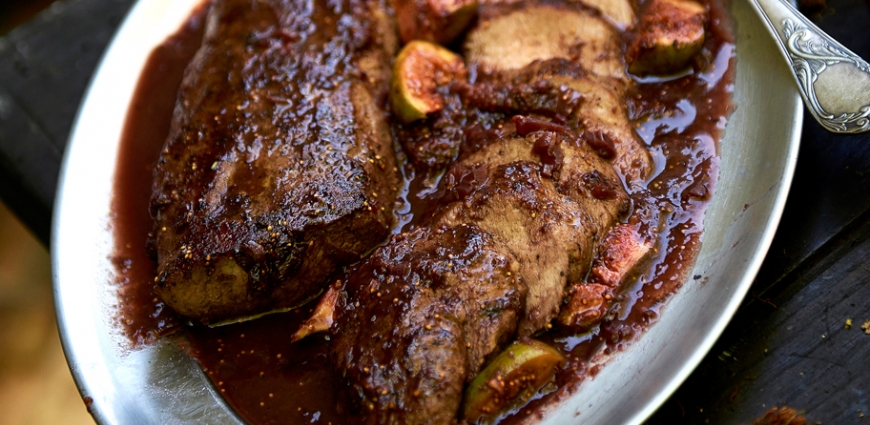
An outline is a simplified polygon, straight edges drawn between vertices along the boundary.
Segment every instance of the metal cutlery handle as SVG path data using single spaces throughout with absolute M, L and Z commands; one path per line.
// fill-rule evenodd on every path
M 782 0 L 750 0 L 751 4 L 765 22 L 791 67 L 805 103 L 815 119 L 829 131 L 837 133 L 858 133 L 870 131 L 870 64 L 840 44 L 821 30 L 787 2 Z

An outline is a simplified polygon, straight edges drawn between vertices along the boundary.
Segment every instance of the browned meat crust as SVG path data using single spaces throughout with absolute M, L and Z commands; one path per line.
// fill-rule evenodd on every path
M 603 321 L 616 303 L 615 294 L 621 292 L 621 285 L 633 270 L 637 270 L 652 249 L 652 243 L 642 237 L 633 225 L 619 224 L 612 228 L 601 243 L 598 254 L 593 262 L 586 284 L 572 286 L 567 295 L 565 304 L 561 307 L 558 320 L 561 325 L 575 332 L 586 332 Z
M 481 5 L 481 16 L 476 26 L 469 33 L 464 44 L 465 55 L 469 68 L 478 68 L 478 72 L 528 82 L 546 80 L 557 86 L 580 93 L 584 96 L 584 102 L 565 116 L 570 127 L 578 132 L 597 133 L 611 140 L 617 153 L 612 163 L 630 186 L 640 187 L 653 169 L 651 157 L 633 130 L 628 118 L 624 100 L 627 87 L 634 84 L 625 74 L 620 45 L 619 33 L 596 13 L 566 1 L 526 2 L 493 7 L 494 13 Z
M 425 227 L 394 238 L 347 276 L 344 304 L 337 307 L 332 331 L 335 368 L 347 379 L 352 416 L 361 423 L 422 423 L 445 424 L 456 422 L 463 384 L 478 372 L 483 361 L 500 350 L 506 338 L 528 336 L 546 328 L 557 317 L 568 287 L 583 285 L 602 240 L 632 209 L 623 181 L 641 183 L 651 169 L 651 160 L 629 123 L 623 100 L 627 79 L 623 73 L 616 32 L 589 10 L 549 6 L 511 7 L 508 12 L 494 15 L 483 9 L 481 21 L 466 38 L 466 59 L 473 71 L 468 81 L 457 81 L 437 88 L 445 107 L 422 120 L 393 128 L 417 166 L 448 169 L 441 181 L 439 206 L 420 225 Z M 531 46 L 516 47 L 517 35 L 497 31 L 499 19 L 527 20 L 532 32 L 547 24 L 566 31 L 582 24 L 605 29 L 592 40 L 575 39 L 571 46 L 548 46 L 535 52 Z M 427 283 L 418 289 L 419 274 L 432 270 L 438 275 L 437 292 Z M 498 298 L 499 312 L 485 318 L 473 314 Z M 603 299 L 611 288 L 587 285 L 581 289 Z M 603 316 L 606 307 L 602 301 L 597 316 Z
M 396 48 L 395 30 L 383 3 L 376 0 L 350 0 L 311 3 L 299 0 L 217 0 L 211 8 L 204 44 L 185 73 L 168 140 L 155 169 L 151 211 L 154 218 L 153 242 L 159 265 L 156 290 L 166 304 L 183 315 L 208 323 L 296 305 L 315 296 L 325 287 L 324 280 L 340 266 L 355 260 L 389 234 L 398 176 L 390 137 L 382 106 L 388 86 L 390 60 Z
M 510 337 L 531 335 L 544 328 L 557 316 L 566 285 L 581 282 L 587 274 L 596 248 L 603 234 L 629 211 L 629 200 L 614 170 L 585 142 L 554 131 L 536 130 L 525 135 L 513 134 L 468 151 L 447 173 L 442 181 L 442 205 L 423 228 L 394 238 L 346 276 L 345 298 L 335 306 L 332 353 L 337 370 L 347 379 L 353 415 L 361 423 L 451 423 L 459 410 L 463 384 L 480 370 L 486 359 L 497 352 Z M 559 156 L 558 167 L 552 166 L 552 155 Z
M 333 354 L 336 367 L 348 382 L 349 418 L 364 424 L 446 424 L 454 421 L 461 402 L 463 386 L 482 366 L 487 356 L 507 341 L 514 333 L 526 291 L 525 283 L 517 272 L 518 266 L 512 255 L 494 241 L 493 237 L 474 226 L 460 225 L 455 227 L 424 228 L 394 237 L 386 246 L 378 249 L 350 275 L 345 285 L 346 297 L 339 300 L 336 321 L 340 325 L 333 327 Z
M 603 235 L 630 210 L 628 197 L 612 167 L 598 156 L 592 148 L 577 137 L 546 131 L 534 131 L 523 137 L 517 135 L 497 140 L 478 151 L 463 157 L 448 173 L 446 181 L 450 195 L 460 201 L 447 204 L 434 221 L 447 224 L 472 223 L 491 234 L 516 257 L 529 290 L 518 331 L 518 336 L 529 336 L 542 329 L 557 315 L 566 284 L 581 282 L 587 274 L 597 246 Z M 558 168 L 551 171 L 547 166 L 548 155 L 538 149 L 544 143 L 560 157 Z

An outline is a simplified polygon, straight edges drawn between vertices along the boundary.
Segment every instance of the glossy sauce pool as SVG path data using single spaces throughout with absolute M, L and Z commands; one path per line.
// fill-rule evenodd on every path
M 146 244 L 152 223 L 148 210 L 151 188 L 152 167 L 165 140 L 183 71 L 200 44 L 204 21 L 204 7 L 194 12 L 187 24 L 153 51 L 141 76 L 129 110 L 121 143 L 114 185 L 112 222 L 115 241 L 113 260 L 121 302 L 117 319 L 134 345 L 147 344 L 170 332 L 185 332 L 190 350 L 222 395 L 243 419 L 253 424 L 302 423 L 344 424 L 339 394 L 341 385 L 327 359 L 328 338 L 321 334 L 291 344 L 289 336 L 310 313 L 311 306 L 243 323 L 212 328 L 187 324 L 167 310 L 151 290 L 156 268 Z M 596 332 L 581 336 L 546 333 L 538 338 L 559 348 L 570 359 L 547 392 L 502 420 L 508 424 L 533 414 L 546 404 L 557 402 L 576 390 L 585 378 L 597 374 L 597 367 L 586 367 L 595 356 L 622 350 L 658 317 L 662 303 L 682 285 L 703 285 L 703 276 L 687 276 L 699 247 L 705 207 L 713 192 L 718 173 L 717 145 L 732 107 L 730 101 L 733 86 L 734 47 L 727 7 L 714 1 L 709 4 L 711 24 L 701 60 L 704 71 L 668 81 L 643 81 L 628 97 L 629 114 L 652 155 L 657 169 L 644 189 L 631 194 L 636 208 L 631 220 L 639 220 L 642 226 L 654 230 L 661 236 L 652 257 L 623 296 L 617 318 L 602 325 Z M 414 169 L 405 165 L 407 207 L 399 222 L 407 224 L 429 190 L 424 176 L 415 177 Z

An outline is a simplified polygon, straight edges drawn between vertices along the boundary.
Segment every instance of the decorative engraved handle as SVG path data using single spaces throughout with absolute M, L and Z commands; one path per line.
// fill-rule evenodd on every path
M 827 35 L 789 4 L 781 0 L 749 0 L 765 22 L 791 66 L 805 103 L 815 119 L 829 131 L 837 133 L 857 133 L 870 131 L 870 65 L 865 61 Z M 822 74 L 836 67 L 837 71 L 826 76 Z

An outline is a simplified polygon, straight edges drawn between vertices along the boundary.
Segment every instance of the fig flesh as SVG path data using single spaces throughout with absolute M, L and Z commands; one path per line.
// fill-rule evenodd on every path
M 530 339 L 522 339 L 513 343 L 501 353 L 482 371 L 472 380 L 464 394 L 463 416 L 465 420 L 471 423 L 490 423 L 510 409 L 526 402 L 554 377 L 557 368 L 566 360 L 557 350 L 542 342 Z
M 390 92 L 390 101 L 393 113 L 405 124 L 425 118 L 430 114 L 440 111 L 444 106 L 442 97 L 437 93 L 437 88 L 447 84 L 456 79 L 466 80 L 467 76 L 467 71 L 462 58 L 445 48 L 430 42 L 417 40 L 409 43 L 401 50 L 394 63 Z
M 637 76 L 654 75 L 666 75 L 673 74 L 685 69 L 692 57 L 700 51 L 705 42 L 705 28 L 708 18 L 707 10 L 700 4 L 691 0 L 652 0 L 633 31 L 626 49 L 626 60 L 629 72 Z

